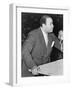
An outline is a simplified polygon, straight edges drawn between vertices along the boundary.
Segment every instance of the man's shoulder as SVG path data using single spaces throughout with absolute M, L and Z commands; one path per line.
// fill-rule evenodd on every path
M 52 32 L 53 33 L 49 33 L 49 37 L 53 39 L 51 40 L 53 40 L 57 39 L 56 35 Z
M 56 35 L 52 32 L 48 34 L 50 35 L 48 36 L 54 37 Z
M 39 32 L 40 28 L 38 28 L 33 30 L 28 34 L 31 35 L 37 36 Z

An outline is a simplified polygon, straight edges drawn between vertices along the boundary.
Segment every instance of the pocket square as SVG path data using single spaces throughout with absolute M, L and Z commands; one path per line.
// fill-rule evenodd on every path
M 53 47 L 55 42 L 54 40 L 51 45 L 51 47 Z

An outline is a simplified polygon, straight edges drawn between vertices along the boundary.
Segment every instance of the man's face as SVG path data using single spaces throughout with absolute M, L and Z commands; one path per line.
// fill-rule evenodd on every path
M 52 18 L 47 18 L 46 20 L 46 24 L 44 24 L 45 32 L 50 33 L 48 32 L 53 32 L 53 29 L 54 27 Z

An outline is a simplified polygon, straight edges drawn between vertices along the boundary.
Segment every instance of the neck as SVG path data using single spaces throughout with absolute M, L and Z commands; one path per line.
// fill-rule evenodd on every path
M 49 33 L 45 31 L 45 28 L 41 27 L 40 27 L 43 32 L 47 34 Z

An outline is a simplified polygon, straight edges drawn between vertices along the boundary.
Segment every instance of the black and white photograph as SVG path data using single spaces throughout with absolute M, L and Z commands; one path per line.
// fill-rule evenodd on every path
M 54 75 L 58 76 L 56 75 L 63 75 L 63 14 L 59 14 L 43 13 L 36 13 L 30 12 L 32 13 L 26 12 L 28 13 L 22 12 L 21 15 L 21 57 L 22 55 L 21 60 L 21 76 L 24 77 L 32 77 L 45 76 L 49 76 L 49 77 Z
M 67 79 L 66 78 L 68 73 L 67 74 L 67 69 L 68 61 L 65 57 L 65 45 L 68 45 L 63 43 L 65 43 L 65 32 L 67 31 L 68 25 L 68 9 L 55 8 L 51 8 L 33 7 L 26 7 L 22 5 L 18 5 L 12 4 L 10 8 L 10 45 L 10 51 L 11 49 L 10 56 L 10 74 L 9 72 L 10 80 L 10 84 L 12 85 L 21 84 L 25 84 L 27 83 L 32 84 L 35 82 L 40 83 L 41 80 L 43 80 L 43 82 L 48 82 L 46 83 L 55 82 L 62 82 Z M 66 40 L 67 42 L 67 39 Z M 39 81 L 36 81 L 37 80 Z
M 0 53 L 0 79 L 0 90 L 10 90 L 14 89 L 14 90 L 18 89 L 23 90 L 45 90 L 43 89 L 50 90 L 72 90 L 72 0 L 0 0 L 0 23 L 1 21 L 0 28 Z
M 42 90 L 47 89 L 52 90 L 56 89 L 55 90 L 61 89 L 59 90 L 72 90 L 72 39 L 72 4 L 71 2 L 72 0 L 0 0 L 1 1 L 0 4 L 0 20 L 1 24 L 0 25 L 0 40 L 0 53 L 1 51 L 0 58 L 0 83 L 0 90 L 9 90 L 13 88 L 13 89 L 28 90 Z

